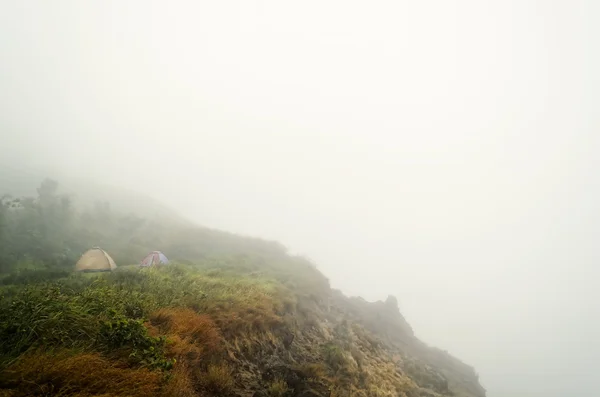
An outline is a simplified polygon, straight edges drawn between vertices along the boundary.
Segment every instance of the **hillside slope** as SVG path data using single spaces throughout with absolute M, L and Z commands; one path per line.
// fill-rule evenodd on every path
M 34 283 L 25 287 L 14 284 L 5 286 L 0 325 L 0 346 L 4 369 L 0 378 L 0 386 L 5 396 L 61 396 L 65 395 L 116 396 L 145 394 L 159 396 L 303 396 L 307 397 L 344 396 L 441 396 L 484 397 L 485 392 L 478 383 L 474 370 L 443 352 L 426 346 L 416 339 L 391 298 L 384 302 L 368 303 L 359 299 L 351 299 L 329 288 L 326 281 L 311 265 L 290 257 L 290 265 L 298 265 L 287 280 L 271 276 L 279 273 L 277 261 L 241 256 L 229 263 L 207 262 L 195 265 L 178 265 L 152 270 L 123 269 L 113 274 L 95 276 L 73 275 L 52 282 Z M 103 378 L 118 372 L 122 378 L 117 385 L 103 384 Z M 237 261 L 245 265 L 236 270 Z
M 474 369 L 444 352 L 420 342 L 399 311 L 396 299 L 391 297 L 384 302 L 367 302 L 360 298 L 349 298 L 330 288 L 328 281 L 309 260 L 289 255 L 281 244 L 178 223 L 166 225 L 110 211 L 101 206 L 92 212 L 77 212 L 61 199 L 52 183 L 43 183 L 37 197 L 25 198 L 0 208 L 0 236 L 4 250 L 0 250 L 4 273 L 0 278 L 0 396 L 151 396 L 328 397 L 345 396 L 368 397 L 402 396 L 409 397 L 485 397 Z M 71 267 L 83 246 L 100 240 L 119 264 L 118 271 L 107 274 L 74 274 Z M 161 268 L 143 269 L 127 265 L 129 258 L 158 247 L 178 263 Z

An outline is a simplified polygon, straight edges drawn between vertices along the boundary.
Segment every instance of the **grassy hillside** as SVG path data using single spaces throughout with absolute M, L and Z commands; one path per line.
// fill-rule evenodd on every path
M 0 311 L 0 396 L 245 396 L 249 397 L 288 396 L 320 397 L 449 396 L 479 397 L 485 395 L 472 369 L 443 352 L 426 346 L 416 339 L 392 297 L 385 302 L 370 303 L 356 298 L 350 299 L 331 289 L 326 278 L 307 260 L 289 255 L 280 244 L 178 223 L 164 223 L 118 212 L 102 203 L 89 210 L 75 209 L 52 181 L 45 181 L 37 191 L 37 196 L 5 200 L 0 207 L 0 256 L 2 265 Z M 114 273 L 76 274 L 71 269 L 83 250 L 92 245 L 102 245 L 115 259 L 120 267 Z M 132 265 L 151 249 L 160 249 L 176 263 L 161 268 L 141 269 Z

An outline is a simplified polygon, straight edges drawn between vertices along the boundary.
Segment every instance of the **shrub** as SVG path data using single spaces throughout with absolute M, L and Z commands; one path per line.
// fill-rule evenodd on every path
M 123 316 L 117 316 L 116 318 L 102 323 L 99 334 L 99 341 L 102 346 L 111 350 L 126 347 L 130 352 L 129 357 L 134 363 L 152 367 L 157 367 L 165 369 L 171 369 L 174 362 L 165 358 L 164 353 L 165 337 L 153 337 L 148 334 L 148 330 L 144 325 L 142 320 L 136 319 L 130 319 Z

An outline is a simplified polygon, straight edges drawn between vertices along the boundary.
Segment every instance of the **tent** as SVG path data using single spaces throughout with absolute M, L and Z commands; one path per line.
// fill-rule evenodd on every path
M 158 251 L 154 251 L 150 253 L 141 261 L 141 262 L 139 266 L 142 267 L 148 267 L 162 265 L 167 264 L 170 262 L 167 258 L 162 252 Z
M 93 247 L 95 248 L 90 249 L 83 254 L 76 264 L 75 269 L 77 271 L 95 272 L 106 271 L 111 271 L 115 270 L 117 266 L 113 260 L 108 253 L 98 247 Z

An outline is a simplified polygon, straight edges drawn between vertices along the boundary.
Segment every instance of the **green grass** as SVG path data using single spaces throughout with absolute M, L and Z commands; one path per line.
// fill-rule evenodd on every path
M 194 359 L 198 368 L 204 368 L 202 374 L 197 374 L 199 387 L 216 392 L 229 390 L 233 383 L 229 369 L 222 364 L 199 365 L 198 357 L 204 356 L 208 360 L 208 350 L 215 354 L 222 354 L 223 336 L 234 344 L 257 340 L 284 324 L 279 315 L 289 291 L 274 279 L 258 275 L 251 277 L 237 274 L 230 269 L 218 269 L 205 265 L 175 265 L 149 269 L 129 268 L 110 273 L 83 274 L 79 273 L 60 273 L 60 277 L 46 278 L 47 270 L 28 271 L 26 280 L 20 275 L 5 278 L 0 301 L 0 370 L 4 371 L 0 388 L 14 382 L 14 368 L 19 366 L 33 354 L 42 355 L 49 361 L 52 351 L 70 351 L 85 354 L 97 354 L 126 364 L 128 368 L 145 368 L 170 372 L 179 357 L 190 361 L 190 352 L 199 352 Z M 185 374 L 178 374 L 179 379 L 189 383 Z
M 94 346 L 113 348 L 118 346 L 103 336 L 108 332 L 106 327 L 113 329 L 111 338 L 116 338 L 119 332 L 133 332 L 141 338 L 142 323 L 153 311 L 166 307 L 189 307 L 200 313 L 211 313 L 225 332 L 233 336 L 238 334 L 265 331 L 278 321 L 274 313 L 279 307 L 277 296 L 283 294 L 283 289 L 273 280 L 261 278 L 246 278 L 223 272 L 206 272 L 184 264 L 153 269 L 130 269 L 90 276 L 86 274 L 71 274 L 67 277 L 23 285 L 5 287 L 0 302 L 0 359 L 4 362 L 8 361 L 36 345 L 90 348 Z
M 244 262 L 239 273 L 227 258 L 222 266 L 215 260 L 145 269 L 133 266 L 119 268 L 116 272 L 86 274 L 71 272 L 46 279 L 47 270 L 27 270 L 27 284 L 17 275 L 0 287 L 0 396 L 140 396 L 140 382 L 148 382 L 143 388 L 147 397 L 206 397 L 232 394 L 249 375 L 244 367 L 251 363 L 259 363 L 271 354 L 286 363 L 268 378 L 257 380 L 267 396 L 291 396 L 314 389 L 330 390 L 333 396 L 395 396 L 416 388 L 415 384 L 396 373 L 393 362 L 379 356 L 381 349 L 369 349 L 371 341 L 360 325 L 342 321 L 330 328 L 331 339 L 318 335 L 323 319 L 315 302 L 320 298 L 314 294 L 296 290 L 299 286 L 281 279 L 284 267 L 266 268 L 258 272 Z M 292 332 L 310 337 L 308 342 L 298 336 L 290 348 L 284 347 L 283 339 Z M 96 370 L 97 377 L 114 376 L 118 384 L 107 383 L 88 372 Z M 34 387 L 22 379 L 32 379 L 39 387 Z

